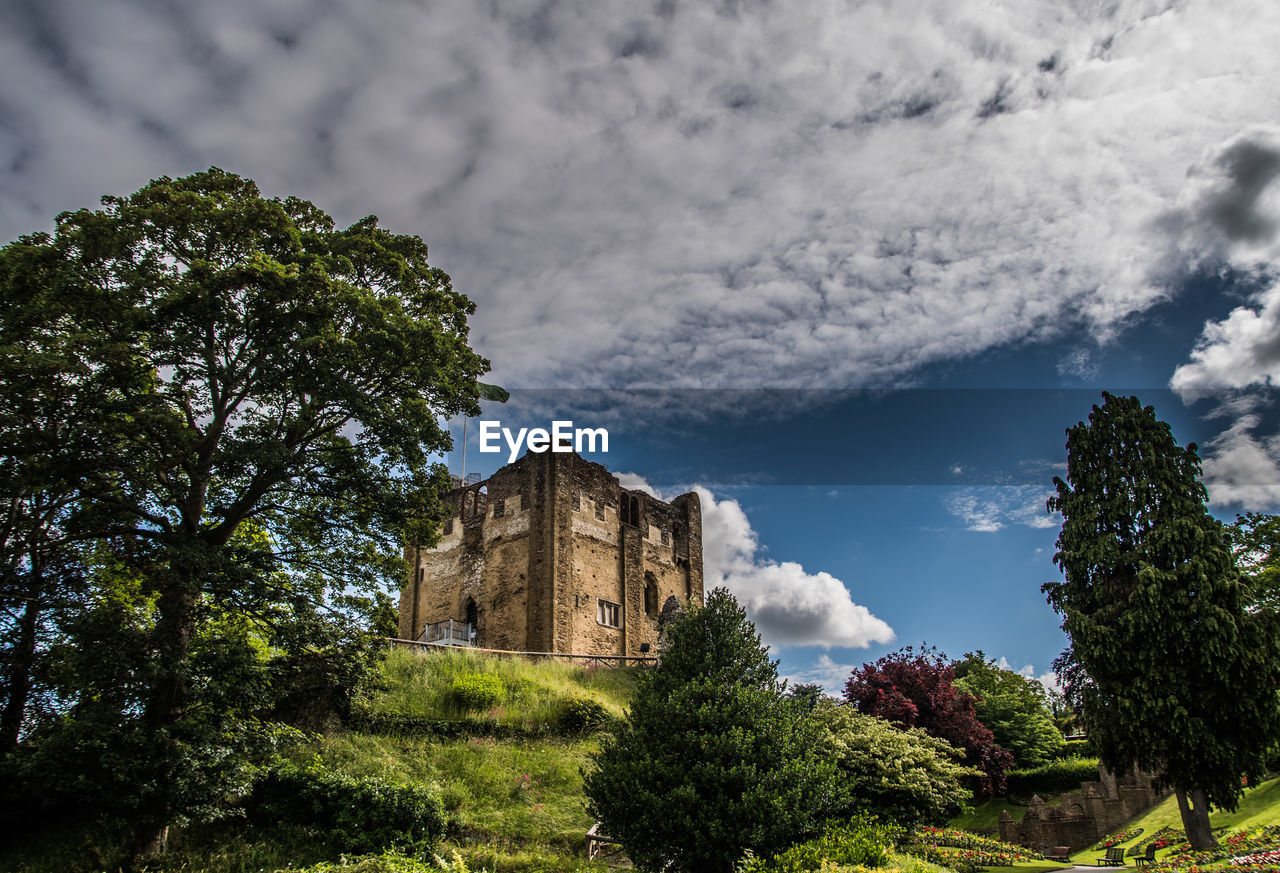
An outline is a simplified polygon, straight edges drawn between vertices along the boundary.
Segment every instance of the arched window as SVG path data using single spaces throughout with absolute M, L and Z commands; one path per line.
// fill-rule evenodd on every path
M 477 636 L 478 622 L 478 608 L 474 598 L 468 597 L 464 607 L 465 621 L 469 627 L 468 628 L 470 641 L 475 641 Z
M 645 572 L 644 607 L 646 615 L 652 617 L 657 615 L 658 611 L 658 590 L 655 575 L 651 572 Z

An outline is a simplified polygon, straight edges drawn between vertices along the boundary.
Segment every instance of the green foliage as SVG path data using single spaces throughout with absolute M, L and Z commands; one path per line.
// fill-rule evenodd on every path
M 1083 758 L 1096 758 L 1097 754 L 1096 750 L 1088 739 L 1082 739 L 1080 740 L 1067 740 L 1060 749 L 1056 758 L 1061 759 L 1074 757 Z
M 444 835 L 446 821 L 438 790 L 398 785 L 373 776 L 355 777 L 326 770 L 315 762 L 306 768 L 286 764 L 271 768 L 255 782 L 246 806 L 249 821 L 260 824 L 288 823 L 312 829 L 331 851 L 361 853 L 396 847 L 421 850 L 432 845 Z
M 737 867 L 737 873 L 801 873 L 847 867 L 878 868 L 886 865 L 891 860 L 893 848 L 901 832 L 896 828 L 877 823 L 874 819 L 860 816 L 846 823 L 832 825 L 820 836 L 792 846 L 769 859 L 751 858 Z
M 60 214 L 54 234 L 23 238 L 0 252 L 0 344 L 8 353 L 23 330 L 26 350 L 0 365 L 6 403 L 32 417 L 29 427 L 0 416 L 0 485 L 7 500 L 45 493 L 60 507 L 38 550 L 4 556 L 41 611 L 35 622 L 49 653 L 39 663 L 41 706 L 8 706 L 0 723 L 0 741 L 11 735 L 16 711 L 24 740 L 5 764 L 24 793 L 77 799 L 133 821 L 139 852 L 169 824 L 215 815 L 227 794 L 242 788 L 248 765 L 268 749 L 277 723 L 332 723 L 374 661 L 392 609 L 384 592 L 400 582 L 404 534 L 429 545 L 448 476 L 431 458 L 449 443 L 438 416 L 476 410 L 477 377 L 488 365 L 467 347 L 467 317 L 474 308 L 427 259 L 421 239 L 388 233 L 371 217 L 339 231 L 329 217 L 305 200 L 262 198 L 252 181 L 212 169 L 183 179 L 157 179 L 129 197 L 105 197 L 102 210 Z M 45 555 L 65 532 L 74 532 L 82 586 L 75 598 L 60 597 L 29 571 L 31 555 Z M 67 427 L 41 435 L 54 403 Z
M 569 733 L 586 733 L 603 727 L 609 723 L 610 719 L 609 713 L 602 704 L 591 698 L 571 695 L 563 700 L 563 711 L 556 725 L 562 730 Z
M 803 704 L 807 708 L 811 710 L 825 697 L 824 689 L 821 685 L 813 684 L 798 684 L 791 687 L 788 692 L 788 696 Z
M 959 763 L 962 752 L 919 729 L 903 730 L 882 719 L 859 712 L 851 707 L 824 699 L 815 706 L 812 717 L 820 727 L 819 747 L 821 754 L 835 763 L 838 776 L 839 805 L 848 813 L 861 809 L 883 820 L 909 827 L 921 822 L 941 824 L 960 812 L 972 795 L 962 784 L 962 779 L 975 775 L 975 771 Z
M 390 652 L 384 662 L 379 684 L 368 688 L 356 707 L 362 724 L 409 729 L 420 724 L 425 732 L 456 736 L 490 730 L 493 723 L 515 730 L 510 735 L 536 735 L 557 732 L 566 697 L 587 697 L 600 703 L 612 718 L 623 715 L 638 676 L 638 668 L 582 667 L 558 660 L 529 660 L 454 649 L 421 650 L 405 648 Z M 505 699 L 497 711 L 484 713 L 483 725 L 459 706 L 451 691 L 454 680 L 477 672 L 499 677 L 507 690 Z M 444 725 L 448 722 L 456 722 L 452 734 Z M 494 735 L 502 735 L 502 727 Z
M 452 823 L 464 833 L 481 834 L 499 842 L 542 846 L 571 852 L 579 847 L 592 822 L 584 808 L 582 768 L 599 746 L 593 741 L 501 740 L 480 736 L 444 741 L 420 737 L 375 736 L 345 733 L 314 742 L 305 752 L 319 755 L 328 770 L 354 776 L 367 776 L 411 784 L 436 784 Z
M 1057 492 L 1048 505 L 1064 515 L 1055 558 L 1065 581 L 1044 585 L 1049 601 L 1063 616 L 1071 648 L 1054 664 L 1104 763 L 1115 773 L 1135 765 L 1161 775 L 1186 803 L 1184 823 L 1196 846 L 1209 845 L 1208 806 L 1233 809 L 1240 799 L 1242 775 L 1260 776 L 1268 750 L 1280 732 L 1280 709 L 1275 691 L 1280 675 L 1272 626 L 1262 614 L 1246 611 L 1251 595 L 1237 573 L 1230 541 L 1221 524 L 1208 515 L 1195 445 L 1178 447 L 1169 428 L 1135 397 L 1119 398 L 1105 393 L 1103 406 L 1095 406 L 1088 421 L 1067 430 L 1068 478 L 1054 480 Z
M 1010 795 L 1016 795 L 1025 799 L 1034 794 L 1044 798 L 1070 791 L 1078 791 L 1082 782 L 1098 781 L 1098 759 L 1074 757 L 1056 760 L 1038 767 L 1010 771 L 1007 775 L 1007 790 Z
M 468 873 L 466 866 L 458 858 L 447 862 L 437 857 L 433 858 L 434 863 L 429 863 L 417 857 L 403 854 L 395 850 L 387 850 L 378 855 L 368 855 L 360 857 L 345 857 L 338 862 L 326 861 L 303 868 L 299 868 L 298 873 L 439 873 L 443 870 L 449 873 Z
M 459 707 L 466 711 L 488 710 L 497 706 L 503 701 L 506 695 L 506 689 L 500 677 L 488 674 L 468 674 L 455 679 L 451 687 L 452 694 Z
M 706 605 L 676 619 L 667 627 L 663 656 L 656 666 L 641 675 L 629 715 L 604 742 L 585 778 L 589 812 L 601 820 L 604 832 L 621 841 L 628 856 L 641 870 L 726 871 L 748 850 L 768 856 L 819 832 L 834 803 L 834 763 L 822 760 L 815 748 L 816 727 L 796 704 L 782 695 L 775 666 L 741 607 L 726 590 L 716 589 L 707 596 Z
M 997 744 L 1014 755 L 1015 767 L 1025 769 L 1046 764 L 1054 758 L 1064 742 L 1048 707 L 1045 691 L 1038 681 L 998 667 L 995 661 L 978 652 L 968 654 L 954 665 L 956 678 L 953 686 L 975 697 L 974 706 L 978 718 L 993 734 Z

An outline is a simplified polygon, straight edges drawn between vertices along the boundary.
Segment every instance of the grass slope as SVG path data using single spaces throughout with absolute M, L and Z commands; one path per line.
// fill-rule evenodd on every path
M 1213 828 L 1224 828 L 1233 831 L 1256 826 L 1280 824 L 1280 778 L 1274 778 L 1246 791 L 1237 810 L 1230 812 L 1218 810 L 1211 812 L 1210 821 Z M 1138 828 L 1144 829 L 1139 836 L 1120 845 L 1126 848 L 1138 844 L 1163 827 L 1181 829 L 1182 823 L 1175 796 L 1171 795 L 1144 814 L 1116 828 L 1116 832 Z M 1086 849 L 1071 855 L 1074 863 L 1091 865 L 1102 852 L 1092 849 Z M 1157 861 L 1168 853 L 1163 850 L 1156 854 Z
M 634 668 L 579 668 L 563 661 L 510 658 L 452 650 L 392 650 L 384 662 L 382 683 L 357 704 L 369 716 L 396 716 L 428 722 L 461 722 L 463 737 L 445 739 L 419 733 L 337 729 L 286 752 L 299 763 L 318 758 L 327 769 L 355 776 L 374 775 L 402 785 L 437 784 L 450 819 L 450 833 L 439 853 L 446 859 L 456 848 L 471 870 L 486 869 L 492 873 L 542 873 L 546 871 L 601 871 L 609 868 L 583 858 L 583 839 L 592 822 L 585 809 L 581 771 L 599 744 L 593 737 L 495 739 L 487 733 L 497 726 L 523 726 L 536 730 L 555 726 L 569 699 L 597 701 L 612 716 L 624 715 L 636 679 Z M 257 832 L 234 820 L 171 831 L 170 850 L 158 869 L 186 873 L 258 873 L 309 866 L 322 860 L 305 830 L 282 827 Z M 62 824 L 7 845 L 0 843 L 0 871 L 11 873 L 88 873 L 104 869 L 92 860 L 96 850 L 116 837 L 93 826 Z M 505 691 L 502 701 L 487 711 L 468 711 L 457 704 L 452 693 L 454 679 L 476 673 L 500 677 Z

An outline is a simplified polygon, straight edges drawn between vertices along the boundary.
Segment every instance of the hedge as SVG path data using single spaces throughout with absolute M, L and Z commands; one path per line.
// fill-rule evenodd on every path
M 307 827 L 334 853 L 367 853 L 389 848 L 402 848 L 417 851 L 433 846 L 445 833 L 446 821 L 443 805 L 434 787 L 428 788 L 398 785 L 375 777 L 356 778 L 322 769 L 316 765 L 306 768 L 283 764 L 266 771 L 255 783 L 245 806 L 246 816 L 251 823 L 266 826 L 283 823 Z
M 1066 792 L 1079 790 L 1081 782 L 1098 781 L 1098 758 L 1073 757 L 1054 761 L 1040 767 L 1006 772 L 1007 795 L 1029 796 L 1035 794 L 1045 798 Z

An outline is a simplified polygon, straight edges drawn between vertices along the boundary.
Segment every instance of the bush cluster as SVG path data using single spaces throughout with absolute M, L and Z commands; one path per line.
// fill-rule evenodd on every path
M 606 708 L 595 699 L 574 695 L 565 698 L 562 703 L 563 709 L 557 720 L 557 728 L 563 733 L 588 733 L 606 726 L 610 720 L 610 716 Z
M 458 677 L 452 682 L 452 696 L 459 707 L 465 711 L 487 710 L 497 706 L 506 698 L 506 687 L 497 675 L 469 673 Z
M 397 785 L 374 777 L 356 778 L 324 770 L 317 765 L 304 768 L 286 764 L 270 769 L 256 781 L 246 804 L 246 813 L 250 822 L 264 826 L 283 823 L 310 828 L 335 853 L 369 853 L 391 847 L 421 850 L 433 845 L 445 832 L 446 820 L 443 806 L 435 789 Z
M 1036 768 L 1009 771 L 1006 775 L 1008 794 L 1023 796 L 1037 794 L 1043 797 L 1079 790 L 1081 782 L 1098 780 L 1098 759 L 1073 757 L 1054 761 Z
M 738 867 L 738 873 L 799 873 L 828 870 L 834 865 L 872 868 L 884 866 L 889 860 L 898 834 L 897 828 L 877 823 L 874 818 L 860 817 L 845 824 L 833 826 L 819 837 L 794 845 L 770 859 L 749 858 Z

